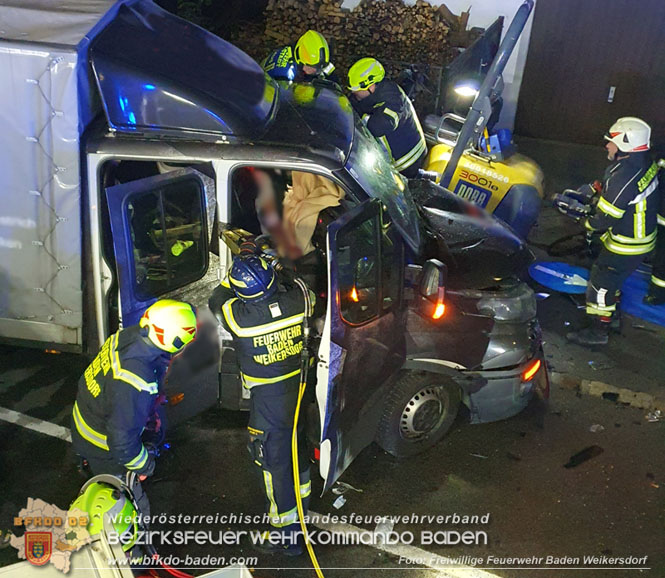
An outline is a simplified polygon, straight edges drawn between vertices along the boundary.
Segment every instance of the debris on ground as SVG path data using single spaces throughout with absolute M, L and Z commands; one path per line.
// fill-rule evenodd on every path
M 570 457 L 569 461 L 563 466 L 568 469 L 574 468 L 587 461 L 603 453 L 604 449 L 601 447 L 596 445 L 592 445 L 584 449 Z
M 376 525 L 374 532 L 375 536 L 379 537 L 378 543 L 385 543 L 394 528 L 394 522 L 392 521 L 387 517 L 381 517 Z
M 652 472 L 647 472 L 646 476 L 649 481 L 650 479 L 650 487 L 657 489 L 660 488 L 660 484 L 656 483 L 655 480 L 655 476 Z
M 645 418 L 647 421 L 652 423 L 660 421 L 665 417 L 662 411 L 660 410 L 654 410 L 646 414 Z
M 471 456 L 476 457 L 482 459 L 488 459 L 488 456 L 476 453 L 470 453 Z
M 594 424 L 590 426 L 589 431 L 592 433 L 600 433 L 604 431 L 605 427 L 600 424 Z
M 510 459 L 516 461 L 521 461 L 521 456 L 514 454 L 510 452 L 506 452 L 506 456 Z
M 536 295 L 535 295 L 538 300 L 544 300 L 550 297 L 551 295 L 548 293 L 536 293 Z
M 6 548 L 10 545 L 10 541 L 13 534 L 11 530 L 0 530 L 0 550 Z
M 339 495 L 336 500 L 332 504 L 335 509 L 341 509 L 345 504 L 347 500 L 346 499 L 343 495 Z
M 604 362 L 598 362 L 591 360 L 588 363 L 592 370 L 597 371 L 605 370 L 614 368 L 616 366 L 613 364 L 608 362 L 602 363 Z
M 332 489 L 332 493 L 337 495 L 341 495 L 345 493 L 350 490 L 360 493 L 364 493 L 364 490 L 356 488 L 348 483 L 337 481 Z

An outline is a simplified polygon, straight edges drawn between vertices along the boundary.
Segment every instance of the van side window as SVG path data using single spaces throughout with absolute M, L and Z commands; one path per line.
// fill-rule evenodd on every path
M 204 217 L 203 193 L 199 182 L 194 178 L 166 184 L 149 192 L 138 193 L 129 197 L 126 206 L 126 219 L 130 226 L 134 263 L 134 282 L 137 295 L 143 298 L 155 297 L 197 280 L 205 273 L 208 263 L 208 254 L 206 224 Z
M 379 308 L 379 254 L 377 242 L 378 224 L 378 214 L 358 224 L 346 227 L 339 231 L 337 238 L 337 275 L 341 314 L 343 319 L 350 324 L 356 325 L 364 323 L 378 316 Z

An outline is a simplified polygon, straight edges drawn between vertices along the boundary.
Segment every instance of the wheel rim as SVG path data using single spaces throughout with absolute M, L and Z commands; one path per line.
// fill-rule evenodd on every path
M 400 436 L 410 441 L 418 441 L 425 438 L 438 428 L 444 420 L 448 412 L 449 400 L 444 388 L 435 386 L 426 386 L 413 395 L 403 409 L 400 421 Z

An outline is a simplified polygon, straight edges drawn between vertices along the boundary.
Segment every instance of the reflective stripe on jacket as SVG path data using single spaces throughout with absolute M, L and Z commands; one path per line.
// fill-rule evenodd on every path
M 85 443 L 85 448 L 76 448 L 86 457 L 90 458 L 96 455 L 107 459 L 110 454 L 114 461 L 125 469 L 147 474 L 153 471 L 154 463 L 141 441 L 141 435 L 154 408 L 154 403 L 159 389 L 158 384 L 167 369 L 169 356 L 154 346 L 143 336 L 138 326 L 133 326 L 109 336 L 98 354 L 79 379 L 77 397 L 74 405 L 72 419 L 76 432 Z
M 229 299 L 222 305 L 222 323 L 233 336 L 244 386 L 248 388 L 256 386 L 276 383 L 298 378 L 300 371 L 300 356 L 303 345 L 302 329 L 305 316 L 305 306 L 301 291 L 298 287 L 292 287 L 280 291 L 269 298 L 254 302 L 244 302 L 236 298 Z
M 586 225 L 589 230 L 604 231 L 601 239 L 607 250 L 620 255 L 639 255 L 649 253 L 655 247 L 657 231 L 658 213 L 658 166 L 651 162 L 647 153 L 632 153 L 628 158 L 619 160 L 609 167 L 605 175 L 605 185 L 594 215 L 588 219 Z
M 362 100 L 352 99 L 354 107 L 366 123 L 369 130 L 384 146 L 393 160 L 393 164 L 398 171 L 402 171 L 406 169 L 419 159 L 427 149 L 425 137 L 418 118 L 412 103 L 401 88 L 394 81 L 384 80 L 375 85 L 375 91 Z

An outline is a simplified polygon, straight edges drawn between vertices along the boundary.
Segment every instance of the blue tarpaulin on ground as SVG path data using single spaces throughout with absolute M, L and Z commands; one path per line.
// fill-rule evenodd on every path
M 621 310 L 626 313 L 640 318 L 646 321 L 665 326 L 665 305 L 657 306 L 651 306 L 642 302 L 648 290 L 651 268 L 644 264 L 628 278 L 622 287 Z M 531 265 L 529 269 L 530 276 L 537 282 L 546 287 L 558 292 L 573 294 L 583 294 L 586 288 L 582 283 L 582 279 L 588 279 L 589 275 L 588 269 L 574 266 L 561 262 L 554 262 L 540 261 Z
M 622 288 L 621 309 L 624 312 L 650 322 L 665 326 L 665 305 L 655 306 L 651 306 L 643 303 L 643 297 L 647 294 L 651 272 L 651 268 L 647 266 L 642 266 L 627 279 Z

